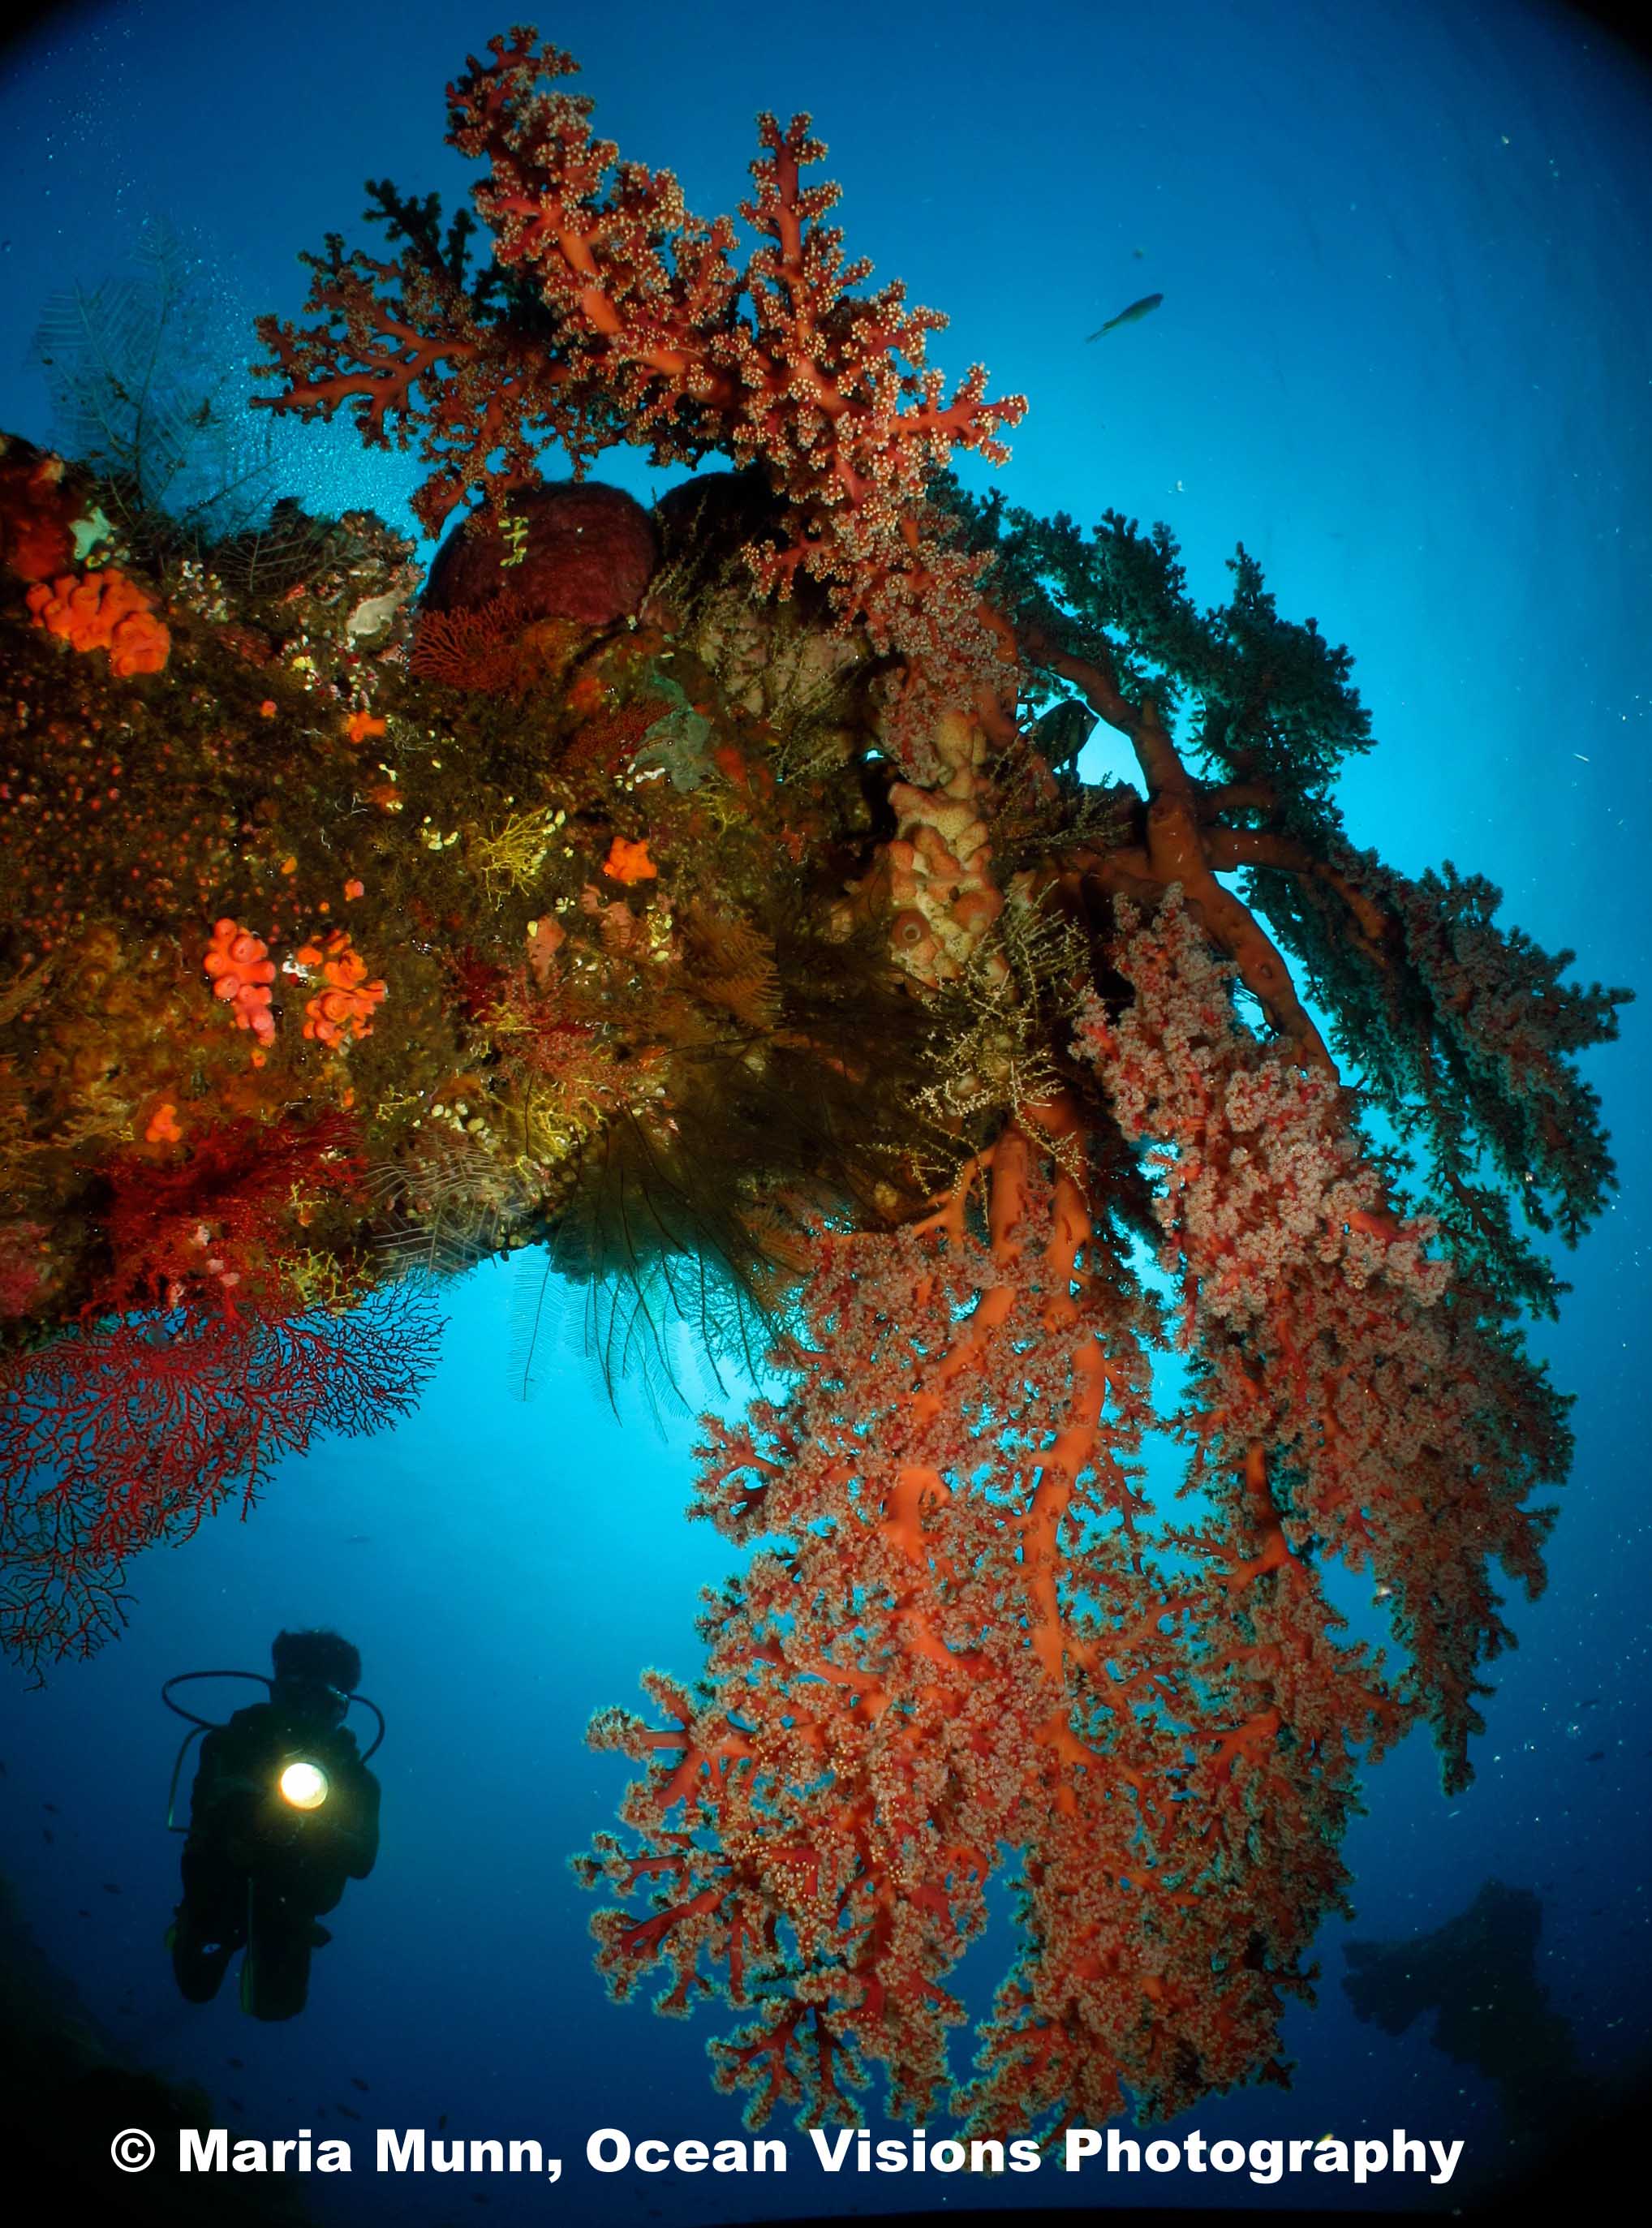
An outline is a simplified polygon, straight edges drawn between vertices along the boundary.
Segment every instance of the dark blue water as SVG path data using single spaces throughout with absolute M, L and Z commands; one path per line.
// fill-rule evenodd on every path
M 1575 946 L 1581 976 L 1652 986 L 1652 96 L 1629 59 L 1543 9 L 1200 1 L 1143 10 L 1042 1 L 893 13 L 858 0 L 816 11 L 574 1 L 540 27 L 579 55 L 602 127 L 639 158 L 676 168 L 691 208 L 731 207 L 743 189 L 753 112 L 810 107 L 829 144 L 850 245 L 953 317 L 933 355 L 1032 398 L 1006 483 L 1031 509 L 1169 520 L 1204 597 L 1241 537 L 1289 613 L 1352 645 L 1381 746 L 1343 780 L 1350 832 L 1411 873 L 1446 858 L 1489 874 L 1540 943 Z M 581 1745 L 593 1709 L 632 1700 L 644 1664 L 693 1672 L 695 1593 L 729 1566 L 721 1542 L 686 1521 L 692 1426 L 654 1433 L 639 1401 L 615 1414 L 577 1354 L 526 1405 L 508 1386 L 511 1274 L 500 1268 L 454 1287 L 441 1371 L 415 1419 L 379 1441 L 329 1445 L 278 1476 L 257 1509 L 138 1565 L 127 1635 L 35 1693 L 0 1681 L 0 1857 L 35 1934 L 123 2051 L 209 2090 L 220 2116 L 253 2133 L 345 2132 L 341 2102 L 377 2123 L 542 2138 L 570 2162 L 560 2188 L 490 2183 L 491 2218 L 707 2221 L 923 2203 L 1060 2206 L 1105 2193 L 1050 2171 L 1012 2182 L 826 2180 L 795 2135 L 786 2180 L 592 2175 L 579 2161 L 590 2129 L 709 2137 L 739 2131 L 738 2106 L 709 2089 L 704 2031 L 606 2001 L 567 1859 L 609 1821 L 626 1768 Z M 1647 1410 L 1652 1074 L 1645 1004 L 1590 1065 L 1616 1136 L 1623 1192 L 1574 1262 L 1563 1320 L 1537 1341 L 1577 1403 L 1578 1459 L 1540 1604 L 1521 1605 L 1470 1791 L 1447 1802 L 1422 1733 L 1374 1773 L 1348 1845 L 1359 1919 L 1324 1928 L 1319 2002 L 1289 2017 L 1295 2086 L 1212 2100 L 1193 2117 L 1209 2136 L 1414 2131 L 1463 2137 L 1482 2173 L 1508 2142 L 1493 2085 L 1431 2046 L 1426 2018 L 1397 2039 L 1354 2020 L 1339 1986 L 1344 1941 L 1433 1929 L 1495 1877 L 1542 1895 L 1539 1973 L 1592 2078 L 1626 2075 L 1649 2041 Z M 51 291 L 120 267 L 144 218 L 167 217 L 251 310 L 298 310 L 297 249 L 355 222 L 364 176 L 456 190 L 464 166 L 440 147 L 445 78 L 505 18 L 471 5 L 176 3 L 77 10 L 7 60 L 0 95 L 0 425 L 49 440 L 49 411 L 26 342 Z M 339 1910 L 304 2019 L 277 2028 L 176 2000 L 162 1944 L 177 1866 L 163 1811 L 176 1732 L 157 1691 L 179 1668 L 263 1663 L 280 1623 L 341 1625 L 387 1715 L 382 1860 Z M 400 523 L 410 474 L 338 432 L 293 442 L 290 471 L 314 509 L 366 503 Z M 468 2218 L 472 2189 L 357 2173 L 305 2193 L 326 2220 Z M 1137 2201 L 1264 2205 L 1268 2190 L 1176 2174 L 1133 2186 Z M 1339 2181 L 1287 2200 L 1421 2205 L 1424 2194 Z M 971 1956 L 964 1992 L 981 2008 L 1007 1957 L 1008 1926 Z M 1153 317 L 1084 346 L 1101 318 L 1149 290 L 1165 297 Z M 666 481 L 622 451 L 603 471 L 644 496 Z

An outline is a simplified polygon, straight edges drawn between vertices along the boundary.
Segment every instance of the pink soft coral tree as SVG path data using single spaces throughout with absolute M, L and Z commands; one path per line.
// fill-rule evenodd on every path
M 1452 1792 L 1466 1783 L 1468 1737 L 1482 1730 L 1476 1668 L 1509 1641 L 1489 1575 L 1495 1562 L 1534 1595 L 1543 1583 L 1540 1550 L 1553 1514 L 1522 1506 L 1535 1486 L 1565 1475 L 1571 1443 L 1553 1396 L 1506 1334 L 1512 1309 L 1427 1252 L 1435 1226 L 1396 1218 L 1380 1172 L 1361 1146 L 1349 1095 L 1332 1077 L 1256 1040 L 1234 1015 L 1232 978 L 1184 908 L 1173 900 L 1128 938 L 1117 963 L 1135 996 L 1117 1020 L 1094 997 L 1083 1010 L 1077 1050 L 1093 1061 L 1123 1134 L 1149 1147 L 1164 1267 L 1179 1297 L 1180 1341 L 1202 1362 L 1181 1429 L 1194 1444 L 1191 1484 L 1221 1499 L 1263 1474 L 1278 1519 L 1277 1553 L 1308 1542 L 1379 1581 L 1413 1659 L 1409 1691 L 1436 1726 Z
M 842 230 L 825 222 L 840 189 L 802 176 L 826 154 L 807 117 L 759 117 L 754 193 L 740 211 L 761 243 L 740 265 L 733 219 L 692 215 L 674 174 L 628 161 L 590 128 L 591 99 L 561 87 L 578 64 L 519 28 L 449 88 L 450 144 L 488 167 L 472 197 L 492 239 L 493 265 L 474 282 L 467 267 L 468 217 L 439 237 L 434 207 L 372 188 L 380 214 L 407 246 L 395 262 L 345 252 L 336 238 L 311 264 L 311 327 L 259 320 L 284 390 L 268 401 L 308 418 L 349 407 L 369 445 L 417 442 L 432 471 L 413 506 L 432 533 L 473 489 L 495 500 L 537 480 L 537 453 L 554 438 L 579 471 L 615 440 L 646 443 L 656 463 L 697 462 L 714 451 L 760 467 L 787 507 L 788 538 L 748 551 L 758 587 L 786 594 L 800 568 L 825 584 L 840 614 L 903 663 L 908 699 L 901 722 L 913 749 L 947 693 L 998 702 L 1004 642 L 978 596 L 979 560 L 948 546 L 923 491 L 956 449 L 1002 461 L 1002 432 L 1025 413 L 1023 397 L 988 401 L 984 368 L 974 365 L 951 394 L 925 352 L 944 316 L 908 304 L 900 282 L 857 298 L 871 263 L 843 256 Z
M 821 1233 L 791 1400 L 710 1431 L 699 1507 L 733 1538 L 766 1543 L 708 1614 L 708 1668 L 696 1691 L 648 1681 L 665 1727 L 610 1713 L 592 1737 L 650 1762 L 624 1807 L 639 1846 L 603 1839 L 585 1875 L 650 1902 L 643 1916 L 611 1909 L 597 1922 L 604 1965 L 622 1995 L 660 1968 L 675 2008 L 719 1986 L 752 2018 L 714 2052 L 721 2085 L 747 2090 L 756 2121 L 781 2102 L 833 2117 L 874 2063 L 886 2070 L 893 2110 L 922 2117 L 951 2100 L 944 2034 L 964 2015 L 945 1979 L 985 1920 L 984 1888 L 1006 1846 L 1018 1852 L 1024 1951 L 983 2039 L 978 2082 L 957 2101 L 980 2130 L 1002 2135 L 1057 2116 L 1105 2120 L 1131 2094 L 1162 2114 L 1277 2065 L 1277 2023 L 1319 1917 L 1343 1888 L 1335 1834 L 1354 1803 L 1355 1764 L 1405 1728 L 1411 1708 L 1364 1648 L 1340 1643 L 1316 1577 L 1289 1546 L 1266 1463 L 1243 1460 L 1218 1517 L 1185 1534 L 1156 1519 L 1139 1473 L 1156 1311 L 1129 1271 L 1127 1239 L 1088 1196 L 1073 1155 L 1077 1108 L 1065 1095 L 1024 1109 L 928 1218 L 891 1234 Z
M 1102 1094 L 1025 1104 L 931 1213 L 889 1234 L 820 1231 L 791 1366 L 797 1389 L 734 1428 L 709 1419 L 698 1511 L 759 1552 L 707 1614 L 708 1670 L 695 1691 L 650 1678 L 664 1726 L 608 1713 L 592 1736 L 649 1763 L 623 1814 L 637 1841 L 600 1840 L 583 1871 L 646 1906 L 601 1914 L 602 1963 L 621 1995 L 660 1969 L 671 2009 L 720 1988 L 749 2021 L 714 2049 L 720 2085 L 746 2090 L 756 2122 L 781 2103 L 832 2117 L 878 2064 L 895 2112 L 923 2117 L 950 2102 L 982 2133 L 1185 2110 L 1210 2090 L 1282 2073 L 1278 2026 L 1322 1917 L 1347 1905 L 1339 1841 L 1358 1799 L 1357 1771 L 1422 1717 L 1433 1724 L 1452 1789 L 1464 1782 L 1481 1664 L 1504 1644 L 1493 1564 L 1537 1588 L 1547 1514 L 1521 1505 L 1569 1453 L 1560 1407 L 1506 1335 L 1506 1310 L 1430 1252 L 1431 1223 L 1401 1218 L 1335 1077 L 1239 1019 L 1237 980 L 1173 887 L 1150 919 L 1122 905 L 1115 996 L 1082 1003 L 1073 1052 Z M 1023 1950 L 983 2035 L 976 2081 L 951 2090 L 944 2034 L 963 2015 L 946 1978 L 985 1920 L 984 1886 L 1005 1846 L 1017 1852 Z M 1192 1450 L 1184 1489 L 1204 1504 L 1197 1522 L 1156 1509 L 1140 1479 L 1153 1350 L 1167 1330 L 1193 1361 L 1174 1431 Z M 1397 1672 L 1345 1632 L 1320 1575 L 1332 1559 L 1371 1571 L 1391 1597 L 1410 1666 Z M 1093 1148 L 1106 1123 L 1144 1155 L 1147 1192 L 1103 1188 Z M 1131 1271 L 1142 1212 L 1158 1227 L 1162 1311 Z

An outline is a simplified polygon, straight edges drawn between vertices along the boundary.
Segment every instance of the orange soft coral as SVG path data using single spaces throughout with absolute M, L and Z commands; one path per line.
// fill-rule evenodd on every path
M 275 969 L 263 941 L 227 917 L 215 922 L 212 939 L 203 957 L 204 970 L 212 980 L 215 996 L 229 1004 L 238 1027 L 251 1030 L 263 1046 L 274 1038 L 275 1019 L 270 1009 Z
M 381 979 L 367 980 L 367 963 L 354 947 L 348 931 L 334 930 L 323 943 L 307 942 L 294 956 L 299 968 L 319 970 L 323 987 L 306 1002 L 304 1035 L 330 1047 L 372 1034 L 372 1014 L 387 995 L 387 984 Z
M 119 571 L 112 567 L 84 577 L 67 573 L 29 588 L 26 599 L 35 624 L 71 643 L 79 651 L 107 650 L 112 672 L 121 677 L 161 670 L 167 663 L 170 644 L 170 631 L 156 616 L 150 597 Z

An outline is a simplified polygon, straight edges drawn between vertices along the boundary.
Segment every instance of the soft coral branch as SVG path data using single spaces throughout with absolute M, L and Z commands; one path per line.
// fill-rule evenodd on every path
M 1507 1328 L 1508 1305 L 1468 1283 L 1430 1250 L 1435 1226 L 1396 1216 L 1382 1175 L 1362 1152 L 1348 1097 L 1330 1076 L 1301 1069 L 1240 1028 L 1231 1004 L 1232 974 L 1213 957 L 1189 912 L 1172 899 L 1126 943 L 1117 964 L 1135 996 L 1118 1018 L 1092 1001 L 1080 1028 L 1079 1050 L 1095 1062 L 1121 1129 L 1159 1149 L 1162 1264 L 1182 1298 L 1184 1339 L 1206 1365 L 1182 1427 L 1195 1446 L 1194 1482 L 1221 1493 L 1232 1478 L 1245 1478 L 1255 1506 L 1271 1469 L 1288 1476 L 1291 1537 L 1375 1574 L 1392 1601 L 1399 1634 L 1412 1652 L 1412 1687 L 1437 1730 L 1450 1787 L 1468 1778 L 1467 1739 L 1480 1728 L 1478 1668 L 1508 1642 L 1489 1571 L 1495 1560 L 1535 1592 L 1550 1514 L 1523 1506 L 1534 1488 L 1563 1476 L 1571 1453 L 1564 1407 Z M 1267 1553 L 1283 1551 L 1284 1517 Z
M 981 607 L 978 560 L 950 547 L 924 490 L 957 449 L 1002 461 L 1002 432 L 1025 413 L 1022 397 L 987 400 L 985 370 L 975 365 L 950 394 L 924 351 L 945 317 L 908 304 L 899 283 L 857 298 L 871 265 L 843 258 L 840 229 L 824 223 L 839 192 L 801 176 L 825 154 L 806 118 L 759 118 L 754 193 L 740 212 L 761 243 L 740 268 L 733 219 L 693 216 L 673 174 L 625 161 L 590 128 L 591 100 L 562 86 L 576 67 L 567 54 L 517 29 L 449 88 L 451 144 L 487 166 L 473 199 L 493 239 L 494 267 L 471 288 L 432 247 L 433 212 L 380 193 L 410 243 L 395 265 L 345 253 L 336 237 L 311 264 L 311 309 L 322 321 L 302 330 L 266 317 L 259 328 L 274 357 L 263 372 L 285 382 L 272 406 L 315 417 L 349 405 L 370 445 L 418 439 L 433 471 L 414 503 L 432 532 L 469 488 L 497 494 L 528 477 L 542 442 L 561 439 L 579 470 L 611 440 L 649 443 L 656 462 L 696 462 L 714 450 L 761 468 L 788 509 L 783 543 L 747 551 L 760 587 L 787 594 L 799 569 L 823 582 L 844 625 L 860 624 L 903 669 L 897 724 L 912 764 L 923 763 L 923 735 L 945 705 L 996 704 L 1003 691 L 1003 643 Z
M 894 1233 L 820 1232 L 804 1310 L 812 1353 L 785 1407 L 762 1409 L 754 1432 L 714 1427 L 703 1449 L 705 1505 L 732 1533 L 772 1540 L 706 1618 L 713 1655 L 696 1699 L 656 1681 L 655 1698 L 676 1728 L 632 1727 L 620 1743 L 650 1767 L 624 1805 L 643 1860 L 612 1844 L 585 1873 L 626 1895 L 653 1888 L 657 1926 L 610 1911 L 596 1924 L 610 1977 L 628 1994 L 651 1966 L 667 1975 L 666 2009 L 724 1978 L 737 1911 L 763 1951 L 744 1956 L 740 1984 L 765 2005 L 760 2022 L 717 2048 L 720 2080 L 746 2089 L 754 2122 L 782 2102 L 829 2112 L 838 2077 L 884 2066 L 895 2110 L 927 2114 L 946 2094 L 945 2033 L 959 2014 L 944 1982 L 984 1921 L 983 1885 L 1006 1843 L 1024 1851 L 1028 1942 L 1002 2039 L 995 2026 L 969 2110 L 988 2131 L 1116 2112 L 1127 2089 L 1168 2110 L 1274 2061 L 1281 1996 L 1295 1988 L 1316 1917 L 1341 1891 L 1333 1834 L 1349 1806 L 1356 1753 L 1404 1722 L 1365 1658 L 1328 1636 L 1334 1619 L 1288 1545 L 1261 1473 L 1219 1529 L 1180 1545 L 1184 1576 L 1158 1568 L 1132 1457 L 1146 1413 L 1142 1303 L 1084 1191 L 1078 1102 L 1059 1092 L 1009 1124 L 933 1211 Z M 715 1904 L 688 1905 L 679 1864 L 656 1883 L 651 1860 L 680 1853 L 690 1835 Z M 1248 1964 L 1223 1951 L 1237 1937 L 1254 1946 Z

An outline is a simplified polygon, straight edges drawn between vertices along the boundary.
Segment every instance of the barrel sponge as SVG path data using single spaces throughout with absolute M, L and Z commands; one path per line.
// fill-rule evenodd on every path
M 657 533 L 648 511 L 622 490 L 600 483 L 563 482 L 513 492 L 504 502 L 472 511 L 441 546 L 433 562 L 423 599 L 426 609 L 441 611 L 476 611 L 508 590 L 515 593 L 528 618 L 562 618 L 594 630 L 636 611 L 659 560 Z

